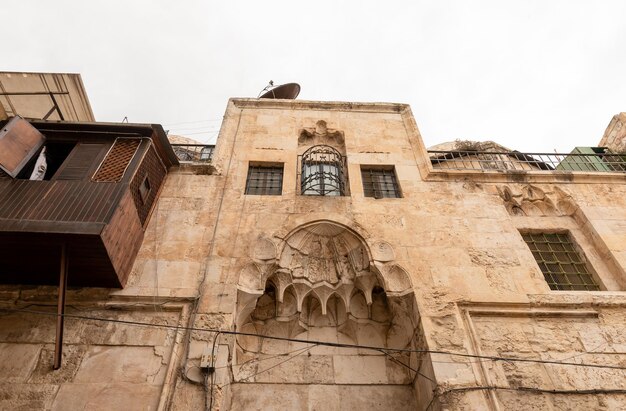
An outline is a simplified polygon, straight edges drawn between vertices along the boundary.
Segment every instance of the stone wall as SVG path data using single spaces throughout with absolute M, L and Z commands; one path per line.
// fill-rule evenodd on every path
M 564 361 L 626 366 L 626 344 L 620 331 L 625 321 L 626 213 L 626 179 L 621 175 L 480 172 L 454 173 L 432 169 L 412 115 L 406 105 L 288 101 L 230 100 L 210 170 L 189 165 L 170 172 L 125 290 L 73 291 L 68 300 L 71 314 L 195 328 L 191 331 L 68 318 L 64 365 L 60 371 L 50 371 L 54 318 L 23 312 L 0 316 L 0 375 L 7 376 L 0 391 L 0 408 L 105 408 L 137 392 L 137 409 L 200 409 L 212 403 L 214 409 L 470 409 L 618 409 L 626 406 L 626 395 L 606 391 L 594 396 L 572 393 L 580 389 L 624 390 L 623 370 L 543 363 L 539 361 Z M 601 291 L 551 291 L 520 232 L 569 232 L 591 268 Z M 328 142 L 347 156 L 347 197 L 301 196 L 298 190 L 298 158 L 312 142 Z M 363 196 L 360 165 L 394 165 L 403 198 L 373 198 Z M 249 163 L 284 164 L 283 188 L 280 196 L 244 195 Z M 31 303 L 55 305 L 54 289 L 5 287 L 1 293 L 3 305 L 28 310 Z M 278 337 L 286 340 L 210 332 L 217 329 Z M 471 355 L 528 359 L 536 362 L 485 360 Z M 343 346 L 307 345 L 306 340 L 329 341 Z M 215 368 L 214 374 L 206 374 L 206 364 Z M 381 351 L 356 346 L 382 347 Z

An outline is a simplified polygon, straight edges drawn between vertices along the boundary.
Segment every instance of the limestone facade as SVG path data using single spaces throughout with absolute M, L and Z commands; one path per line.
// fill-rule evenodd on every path
M 433 169 L 410 109 L 405 105 L 242 99 L 229 100 L 211 167 L 184 164 L 169 173 L 125 289 L 74 289 L 69 292 L 63 367 L 53 372 L 50 365 L 54 340 L 54 318 L 40 312 L 55 313 L 55 287 L 0 287 L 1 306 L 12 308 L 0 315 L 0 409 L 90 409 L 351 410 L 362 409 L 437 410 L 626 409 L 626 271 L 626 176 L 622 173 L 590 173 L 535 171 L 462 171 Z M 601 290 L 597 291 L 552 291 L 523 237 L 524 233 L 568 233 Z M 331 147 L 344 158 L 344 195 L 301 195 L 303 153 L 319 143 Z M 245 195 L 249 166 L 283 166 L 282 195 Z M 365 197 L 361 166 L 393 170 L 402 198 Z M 565 362 L 614 368 L 572 365 Z

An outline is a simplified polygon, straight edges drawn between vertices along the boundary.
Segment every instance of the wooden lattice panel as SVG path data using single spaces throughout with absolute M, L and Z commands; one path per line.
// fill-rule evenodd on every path
M 113 146 L 107 155 L 93 178 L 93 181 L 102 182 L 117 182 L 121 180 L 128 165 L 137 150 L 141 141 L 140 139 L 122 138 L 116 140 Z

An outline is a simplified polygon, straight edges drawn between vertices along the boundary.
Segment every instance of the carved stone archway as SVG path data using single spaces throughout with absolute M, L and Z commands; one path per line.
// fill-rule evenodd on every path
M 311 346 L 307 356 L 291 363 L 293 373 L 281 366 L 264 371 L 265 366 L 272 366 L 274 357 L 286 358 L 287 353 L 307 348 L 307 344 L 249 336 L 239 336 L 236 341 L 233 375 L 234 382 L 268 382 L 322 384 L 371 385 L 382 391 L 385 386 L 403 384 L 412 392 L 410 385 L 416 375 L 409 370 L 417 365 L 417 356 L 404 353 L 389 354 L 384 348 L 403 348 L 421 346 L 423 340 L 419 331 L 419 322 L 410 280 L 406 271 L 395 262 L 395 254 L 390 244 L 383 241 L 371 241 L 369 245 L 361 236 L 346 226 L 330 221 L 317 221 L 299 227 L 280 240 L 259 239 L 251 254 L 251 261 L 241 270 L 239 279 L 236 324 L 238 330 L 246 333 L 295 339 L 320 341 L 379 347 L 384 350 Z M 412 398 L 406 403 L 409 408 L 415 405 Z

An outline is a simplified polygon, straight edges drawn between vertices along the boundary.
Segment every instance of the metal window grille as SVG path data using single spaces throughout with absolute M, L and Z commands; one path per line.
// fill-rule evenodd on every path
M 366 168 L 362 167 L 361 170 L 364 192 L 365 197 L 384 198 L 400 198 L 401 194 L 399 188 L 396 178 L 394 168 L 388 169 Z
M 245 194 L 252 195 L 282 195 L 283 166 L 249 166 Z
M 345 183 L 344 172 L 345 158 L 336 150 L 329 146 L 320 145 L 309 148 L 301 157 L 301 195 L 331 196 L 343 196 L 345 193 Z
M 549 286 L 553 290 L 582 290 L 597 291 L 600 289 L 594 280 L 585 262 L 576 249 L 568 234 L 546 233 L 531 234 L 527 233 L 521 235 L 529 247 L 539 266 Z

